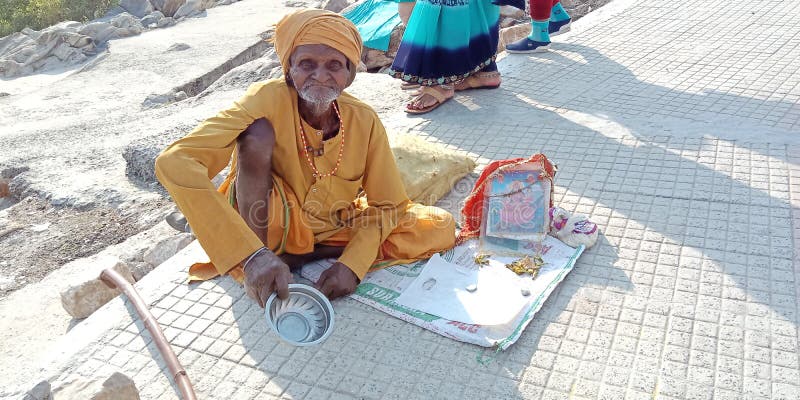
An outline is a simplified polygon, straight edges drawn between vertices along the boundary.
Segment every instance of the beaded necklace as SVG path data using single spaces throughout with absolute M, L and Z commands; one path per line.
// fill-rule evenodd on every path
M 340 165 L 342 158 L 345 145 L 345 127 L 337 106 L 334 101 L 332 104 L 340 123 L 339 133 L 341 134 L 341 141 L 340 148 L 335 166 L 332 170 L 326 173 L 320 173 L 310 155 L 310 151 L 315 150 L 310 146 L 308 145 L 302 121 L 300 123 L 300 135 L 306 160 L 313 172 L 313 176 L 318 179 L 320 179 L 334 175 L 337 171 Z

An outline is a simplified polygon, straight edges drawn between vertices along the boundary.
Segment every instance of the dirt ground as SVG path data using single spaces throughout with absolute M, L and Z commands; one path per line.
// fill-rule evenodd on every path
M 124 215 L 120 210 L 102 206 L 86 210 L 81 210 L 65 207 L 60 208 L 52 206 L 48 201 L 32 197 L 28 197 L 8 207 L 0 212 L 0 299 L 27 284 L 39 281 L 45 276 L 67 262 L 96 253 L 150 227 L 158 221 L 155 210 L 169 209 L 168 200 L 158 200 L 140 205 L 141 209 L 147 209 L 149 216 L 143 217 L 141 213 L 131 209 Z

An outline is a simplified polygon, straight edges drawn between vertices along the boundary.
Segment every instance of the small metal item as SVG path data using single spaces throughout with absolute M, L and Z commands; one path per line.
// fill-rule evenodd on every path
M 527 288 L 522 288 L 521 290 L 521 294 L 526 297 L 530 295 L 531 294 L 530 290 L 526 289 Z
M 484 266 L 488 266 L 489 264 L 489 254 L 484 253 L 480 253 L 475 256 L 474 260 L 475 264 L 476 264 L 482 267 Z
M 270 296 L 265 306 L 265 316 L 270 327 L 282 339 L 290 344 L 297 346 L 309 346 L 321 343 L 329 336 L 333 329 L 334 323 L 334 311 L 330 302 L 323 294 L 313 287 L 302 284 L 289 284 L 289 297 L 284 300 L 278 298 L 276 292 Z
M 467 286 L 466 289 L 469 292 L 475 292 L 477 289 L 477 285 L 475 284 L 471 284 Z

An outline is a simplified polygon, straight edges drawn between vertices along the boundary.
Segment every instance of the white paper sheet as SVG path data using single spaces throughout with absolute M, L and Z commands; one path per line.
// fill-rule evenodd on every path
M 471 268 L 448 262 L 436 253 L 427 263 L 421 273 L 395 301 L 400 305 L 453 321 L 485 326 L 506 324 L 518 316 L 523 308 L 530 299 L 522 294 L 522 285 L 518 276 L 503 266 L 493 265 L 477 268 Z M 466 289 L 472 285 L 478 286 L 474 292 Z

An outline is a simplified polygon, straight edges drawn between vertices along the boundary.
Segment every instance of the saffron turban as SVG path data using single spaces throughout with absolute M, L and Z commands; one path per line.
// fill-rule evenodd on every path
M 289 74 L 290 58 L 295 48 L 301 45 L 316 44 L 326 45 L 343 53 L 350 62 L 353 78 L 361 60 L 362 40 L 356 26 L 350 21 L 339 14 L 324 10 L 316 9 L 301 9 L 285 16 L 277 23 L 273 40 L 275 48 L 285 74 Z

